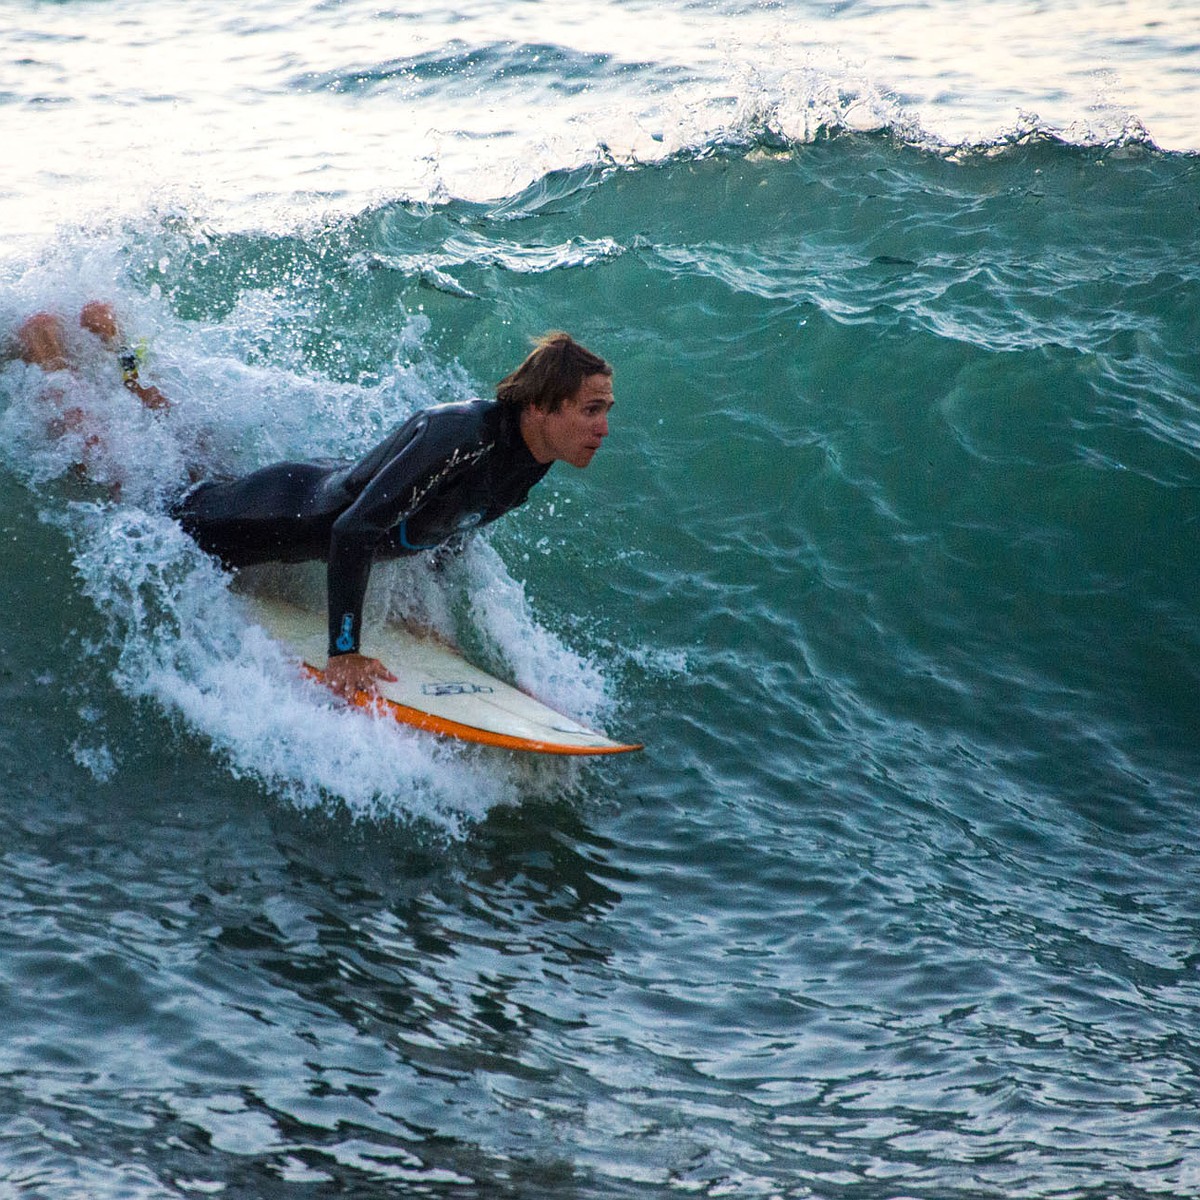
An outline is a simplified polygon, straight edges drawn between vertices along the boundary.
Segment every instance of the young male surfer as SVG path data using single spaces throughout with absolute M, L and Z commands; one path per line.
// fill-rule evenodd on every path
M 586 468 L 608 433 L 608 415 L 614 403 L 611 366 L 563 332 L 545 334 L 523 363 L 497 385 L 496 399 L 438 405 L 414 415 L 356 463 L 281 462 L 236 479 L 203 481 L 187 490 L 170 511 L 200 546 L 232 569 L 268 562 L 326 561 L 329 634 L 327 682 L 338 693 L 374 692 L 379 681 L 395 679 L 378 659 L 360 653 L 362 608 L 373 561 L 433 550 L 521 505 L 555 460 Z M 113 306 L 96 300 L 83 308 L 79 324 L 120 355 L 124 384 L 151 410 L 170 407 L 164 394 L 139 382 L 135 356 L 122 347 Z M 71 369 L 64 324 L 55 314 L 37 313 L 16 331 L 19 356 L 49 371 Z M 87 415 L 78 407 L 66 410 L 55 423 L 61 432 L 84 425 Z
M 171 513 L 200 546 L 232 569 L 270 561 L 326 560 L 329 639 L 326 682 L 339 693 L 374 692 L 378 682 L 395 678 L 379 660 L 361 653 L 362 608 L 373 561 L 429 551 L 519 506 L 555 460 L 586 468 L 608 432 L 608 416 L 613 404 L 612 367 L 562 332 L 544 335 L 522 364 L 497 385 L 496 399 L 440 405 L 415 414 L 356 463 L 282 462 L 237 479 L 203 482 L 184 494 Z

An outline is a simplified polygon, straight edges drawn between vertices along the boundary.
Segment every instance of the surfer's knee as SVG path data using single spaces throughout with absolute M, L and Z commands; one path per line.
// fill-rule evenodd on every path
M 38 312 L 27 318 L 16 331 L 16 339 L 19 357 L 28 363 L 39 366 L 48 371 L 66 370 L 68 366 L 64 325 L 60 317 L 50 312 Z
M 81 327 L 99 337 L 107 343 L 114 343 L 119 340 L 120 333 L 115 310 L 108 301 L 93 300 L 85 304 L 81 310 L 79 320 Z

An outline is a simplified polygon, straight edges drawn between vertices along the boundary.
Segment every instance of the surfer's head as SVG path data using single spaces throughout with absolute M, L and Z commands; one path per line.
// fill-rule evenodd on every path
M 609 415 L 614 403 L 612 375 L 594 372 L 584 376 L 580 386 L 552 410 L 532 404 L 519 411 L 519 429 L 529 451 L 539 463 L 547 464 L 564 460 L 577 468 L 587 467 L 609 433 Z
M 519 367 L 497 385 L 496 396 L 501 403 L 522 410 L 533 407 L 549 414 L 558 411 L 566 400 L 578 394 L 586 379 L 593 376 L 612 378 L 613 368 L 602 358 L 583 347 L 565 332 L 553 331 L 536 340 L 534 349 Z

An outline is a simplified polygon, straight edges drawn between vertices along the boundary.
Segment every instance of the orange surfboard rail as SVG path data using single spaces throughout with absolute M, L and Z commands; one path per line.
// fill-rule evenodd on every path
M 346 699 L 352 706 L 386 714 L 399 723 L 438 735 L 473 743 L 511 750 L 568 756 L 612 755 L 643 750 L 645 745 L 616 743 L 595 747 L 567 745 L 494 732 L 421 711 L 390 699 L 359 690 Z M 303 666 L 306 673 L 320 683 L 325 684 L 324 671 L 306 662 Z

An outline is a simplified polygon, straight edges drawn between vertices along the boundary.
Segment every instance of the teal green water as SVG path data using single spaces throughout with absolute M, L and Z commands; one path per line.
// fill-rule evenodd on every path
M 686 1196 L 848 1200 L 1144 1199 L 1200 1193 L 1197 787 L 1200 378 L 1200 175 L 1193 99 L 1196 19 L 1171 7 L 900 4 L 492 4 L 414 11 L 292 0 L 268 10 L 202 0 L 171 8 L 18 4 L 0 66 L 0 128 L 15 148 L 0 190 L 0 352 L 22 316 L 49 308 L 67 318 L 75 370 L 52 378 L 0 354 L 0 538 L 6 634 L 0 639 L 0 1196 L 591 1200 Z M 530 499 L 440 576 L 418 561 L 375 570 L 370 620 L 417 616 L 456 638 L 483 663 L 581 719 L 648 744 L 641 756 L 565 764 L 446 744 L 349 713 L 306 682 L 248 618 L 246 587 L 322 601 L 320 570 L 265 571 L 231 584 L 163 514 L 189 473 L 239 470 L 284 457 L 354 456 L 419 406 L 488 392 L 542 329 L 566 327 L 616 365 L 612 436 L 586 473 L 558 466 Z M 134 407 L 109 356 L 72 325 L 80 304 L 108 296 L 174 407 L 164 419 Z M 46 431 L 57 396 L 86 408 L 100 447 Z
M 390 203 L 286 235 L 218 233 L 173 216 L 109 233 L 93 249 L 151 339 L 146 371 L 178 401 L 166 423 L 127 412 L 96 351 L 69 386 L 103 412 L 114 447 L 95 468 L 126 481 L 119 504 L 62 474 L 71 458 L 40 431 L 46 379 L 14 362 L 5 366 L 5 725 L 3 1177 L 33 1195 L 427 1195 L 1084 1196 L 1185 1194 L 1195 1182 L 1196 858 L 1198 290 L 1196 159 L 1139 145 L 1085 149 L 1042 138 L 953 157 L 847 134 L 801 147 L 760 140 L 642 166 L 555 173 L 501 203 Z M 439 590 L 419 568 L 378 571 L 373 586 L 392 612 L 431 614 L 487 661 L 576 713 L 648 742 L 644 756 L 594 765 L 538 764 L 403 736 L 342 712 L 300 684 L 250 626 L 226 584 L 160 513 L 185 460 L 225 468 L 298 452 L 352 454 L 420 402 L 485 390 L 540 328 L 567 326 L 617 364 L 613 437 L 587 473 L 559 470 Z M 83 293 L 48 259 L 64 308 Z

